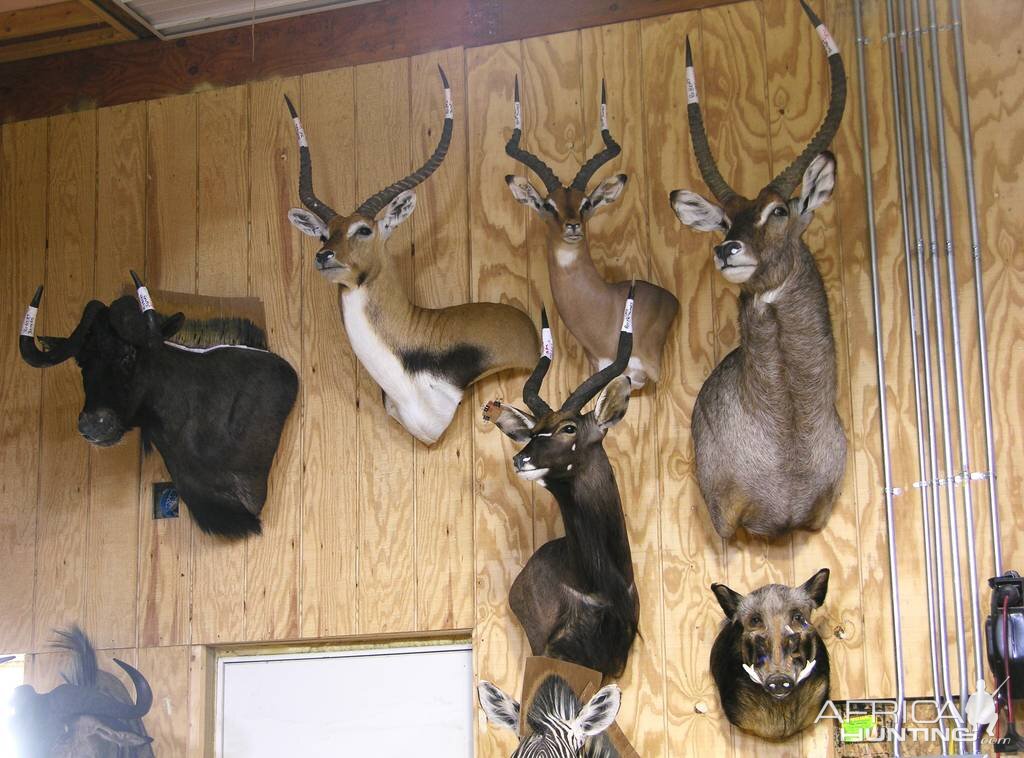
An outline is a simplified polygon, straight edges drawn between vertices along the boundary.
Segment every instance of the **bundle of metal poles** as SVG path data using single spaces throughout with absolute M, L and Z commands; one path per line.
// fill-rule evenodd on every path
M 1002 573 L 993 427 L 979 229 L 960 0 L 949 0 L 951 24 L 940 31 L 953 34 L 959 116 L 974 285 L 980 377 L 987 466 L 983 472 L 972 471 L 956 270 L 959 252 L 954 233 L 941 63 L 940 36 L 936 0 L 885 0 L 892 129 L 897 159 L 905 280 L 880 282 L 872 181 L 871 134 L 864 61 L 867 40 L 864 35 L 862 0 L 854 0 L 864 167 L 874 313 L 886 521 L 889 555 L 898 715 L 893 734 L 901 733 L 904 717 L 905 685 L 894 499 L 911 488 L 894 485 L 892 474 L 880 287 L 906 287 L 916 418 L 918 480 L 913 486 L 920 500 L 933 696 L 936 708 L 962 728 L 969 685 L 985 677 L 973 488 L 978 479 L 988 479 L 993 572 L 997 576 Z M 950 616 L 955 626 L 955 661 L 951 660 L 948 630 Z M 974 753 L 978 745 L 969 740 L 955 745 L 959 754 Z M 893 740 L 893 755 L 900 755 L 900 742 Z M 931 70 L 926 73 L 926 36 Z M 908 392 L 910 387 L 893 387 L 894 394 Z M 965 614 L 965 584 L 971 606 Z M 968 635 L 974 655 L 969 667 Z M 947 571 L 953 593 L 947 596 Z M 966 552 L 966 567 L 961 554 L 961 544 Z

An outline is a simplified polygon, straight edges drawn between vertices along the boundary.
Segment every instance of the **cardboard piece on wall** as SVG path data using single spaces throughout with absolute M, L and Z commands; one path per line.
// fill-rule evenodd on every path
M 161 314 L 170 315 L 179 311 L 185 314 L 187 322 L 237 318 L 247 319 L 267 335 L 265 308 L 261 299 L 254 297 L 227 297 L 200 295 L 156 289 L 149 289 L 155 309 Z M 122 294 L 135 297 L 135 289 L 127 286 Z M 188 344 L 188 340 L 170 339 L 177 344 Z M 267 337 L 269 348 L 269 335 Z
M 545 679 L 553 674 L 559 676 L 567 682 L 582 703 L 586 703 L 601 687 L 602 676 L 600 672 L 572 663 L 542 656 L 530 656 L 526 660 L 522 690 L 520 717 L 520 734 L 525 737 L 533 732 L 527 721 L 527 715 L 538 690 Z M 641 758 L 616 722 L 605 732 L 620 758 Z

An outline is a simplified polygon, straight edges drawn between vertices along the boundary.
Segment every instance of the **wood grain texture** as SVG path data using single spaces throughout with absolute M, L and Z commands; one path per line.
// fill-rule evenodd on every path
M 435 148 L 444 116 L 444 102 L 437 66 L 443 66 L 451 83 L 455 120 L 451 146 L 442 166 L 417 189 L 414 302 L 421 307 L 438 308 L 469 302 L 469 232 L 467 224 L 467 161 L 465 59 L 461 48 L 413 57 L 410 62 L 410 139 L 412 163 L 419 165 Z M 442 438 L 430 448 L 417 443 L 414 450 L 416 509 L 415 517 L 416 625 L 419 630 L 469 628 L 473 626 L 473 475 L 472 420 L 478 409 L 471 397 L 464 400 Z
M 251 85 L 249 115 L 252 144 L 250 155 L 252 241 L 250 251 L 250 294 L 261 298 L 266 309 L 268 345 L 301 375 L 302 365 L 302 257 L 297 233 L 282 212 L 289 204 L 297 171 L 297 147 L 292 126 L 282 112 L 283 95 L 298 99 L 298 80 L 290 79 Z M 302 504 L 302 463 L 301 406 L 297 403 L 284 427 L 270 477 L 266 502 L 262 515 L 264 535 L 247 541 L 245 635 L 248 640 L 280 639 L 297 636 L 299 628 L 298 599 Z
M 197 216 L 197 104 L 194 96 L 182 96 L 148 103 L 148 158 L 146 280 L 149 287 L 184 292 L 194 292 L 196 277 Z M 190 617 L 192 572 L 191 552 L 192 521 L 183 502 L 177 519 L 153 519 L 152 484 L 171 480 L 159 453 L 153 449 L 143 459 L 139 498 L 140 530 L 138 624 L 139 646 L 185 644 L 191 637 Z
M 369 633 L 416 628 L 415 510 L 414 439 L 384 411 L 380 388 L 361 366 L 358 371 L 358 453 L 362 484 L 360 495 L 359 632 Z M 409 115 L 409 61 L 401 60 L 355 68 L 357 154 L 356 159 L 356 195 L 361 201 L 414 170 L 410 156 Z M 402 285 L 411 293 L 412 273 L 412 249 L 417 216 L 413 215 L 393 232 L 385 247 L 386 265 L 400 267 Z
M 146 677 L 154 694 L 153 705 L 144 722 L 148 732 L 153 739 L 154 754 L 171 758 L 184 758 L 189 755 L 190 709 L 190 678 L 191 648 L 187 646 L 144 647 L 138 650 L 138 668 Z
M 42 401 L 45 411 L 41 423 L 35 583 L 35 650 L 54 628 L 75 621 L 84 615 L 87 589 L 81 568 L 86 558 L 86 528 L 89 516 L 89 447 L 77 430 L 77 419 L 83 403 L 83 391 L 79 372 L 71 361 L 42 371 Z M 79 322 L 84 305 L 93 294 L 95 267 L 95 206 L 96 114 L 92 112 L 52 118 L 49 125 L 49 154 L 47 236 L 49 243 L 46 273 L 47 296 L 40 310 L 37 334 L 68 336 Z
M 302 635 L 309 637 L 354 634 L 358 629 L 359 494 L 361 485 L 356 446 L 338 442 L 357 439 L 357 360 L 349 344 L 339 313 L 339 290 L 314 270 L 313 259 L 320 240 L 302 237 L 303 337 L 302 383 L 303 459 L 302 579 L 300 597 Z M 301 117 L 311 146 L 316 192 L 341 213 L 356 206 L 354 69 L 347 69 L 302 77 Z M 297 192 L 297 174 L 291 178 L 293 192 Z M 291 196 L 291 205 L 299 206 L 297 193 Z
M 138 500 L 141 453 L 139 432 L 128 432 L 120 444 L 108 449 L 89 448 L 91 510 L 87 525 L 86 585 L 89 589 L 83 624 L 97 648 L 134 647 L 136 643 L 139 519 Z M 129 281 L 129 270 L 144 270 L 146 245 L 146 109 L 143 103 L 98 110 L 96 114 L 97 155 L 96 162 L 96 245 L 95 296 L 107 304 L 115 300 Z
M 5 592 L 0 594 L 0 649 L 11 651 L 33 650 L 34 593 L 39 455 L 38 445 L 41 420 L 41 376 L 17 356 L 17 335 L 12 327 L 0 332 L 0 355 L 5 356 L 0 373 L 0 407 L 5 409 L 0 425 L 0 549 L 9 573 Z M 0 133 L 0 304 L 3 324 L 14 325 L 22 315 L 35 287 L 43 282 L 47 232 L 47 121 L 39 120 L 4 127 Z
M 245 86 L 202 93 L 197 96 L 197 233 L 195 293 L 202 295 L 244 296 L 249 294 L 249 226 L 250 212 L 248 90 Z M 191 641 L 209 643 L 239 640 L 244 637 L 246 547 L 243 541 L 231 542 L 193 529 L 192 542 L 193 581 L 192 586 Z

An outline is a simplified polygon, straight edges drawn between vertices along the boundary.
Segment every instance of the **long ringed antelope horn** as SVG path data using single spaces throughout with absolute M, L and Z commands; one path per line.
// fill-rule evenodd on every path
M 285 100 L 294 124 L 299 144 L 300 160 L 299 183 L 299 196 L 303 206 L 318 216 L 326 224 L 339 214 L 316 196 L 313 189 L 311 160 L 307 139 L 296 110 L 289 97 L 285 95 Z
M 97 301 L 90 301 L 86 307 L 81 320 L 69 338 L 44 338 L 50 347 L 46 350 L 40 350 L 35 341 L 36 319 L 43 292 L 43 286 L 39 285 L 25 313 L 19 339 L 19 351 L 24 361 L 33 367 L 40 368 L 50 367 L 61 363 L 76 355 L 79 351 L 97 314 L 105 307 Z
M 692 145 L 701 175 L 706 185 L 724 207 L 736 194 L 721 175 L 710 149 L 705 129 L 696 86 L 696 78 L 690 42 L 687 35 L 685 42 L 685 54 L 687 97 L 687 112 Z
M 529 168 L 542 180 L 549 194 L 562 186 L 561 181 L 552 169 L 542 160 L 533 154 L 521 148 L 519 144 L 522 134 L 522 111 L 519 88 L 518 76 L 516 74 L 514 88 L 514 127 L 511 137 L 506 144 L 505 150 L 508 155 Z
M 577 412 L 596 395 L 613 379 L 624 372 L 628 365 L 632 350 L 633 340 L 633 320 L 634 300 L 636 283 L 635 279 L 631 284 L 626 300 L 623 313 L 623 320 L 620 331 L 616 357 L 613 362 L 583 382 L 569 397 L 563 404 L 561 410 L 569 412 Z
M 523 388 L 523 400 L 535 416 L 539 418 L 551 412 L 551 408 L 539 395 L 539 391 L 553 359 L 553 343 L 552 334 L 546 314 L 546 309 L 542 308 L 541 315 L 542 351 L 537 364 Z
M 454 111 L 450 86 L 443 68 L 439 64 L 438 68 L 443 85 L 445 102 L 445 113 L 442 133 L 435 151 L 421 167 L 401 180 L 390 185 L 369 198 L 360 205 L 356 213 L 372 220 L 381 209 L 402 192 L 413 188 L 428 178 L 442 164 L 450 145 L 453 131 Z
M 600 114 L 601 135 L 606 147 L 585 162 L 572 182 L 571 188 L 584 192 L 591 178 L 597 169 L 620 154 L 621 148 L 611 135 L 608 126 L 606 89 L 605 82 L 602 78 Z
M 798 157 L 768 185 L 783 197 L 788 198 L 801 179 L 804 172 L 814 158 L 828 147 L 838 130 L 845 107 L 846 95 L 846 76 L 839 49 L 825 25 L 804 0 L 800 0 L 803 9 L 813 25 L 825 49 L 830 71 L 830 103 L 825 117 L 818 131 Z

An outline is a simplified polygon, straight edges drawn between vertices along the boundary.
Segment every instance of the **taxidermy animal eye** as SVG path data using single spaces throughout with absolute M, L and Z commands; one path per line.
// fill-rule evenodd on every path
M 575 434 L 577 431 L 577 427 L 571 424 L 564 426 L 561 430 L 562 432 L 568 434 Z
M 803 615 L 798 611 L 793 613 L 793 619 L 795 623 L 801 624 L 805 623 L 805 619 Z
M 580 206 L 580 211 L 585 211 L 587 210 L 592 206 L 588 198 L 585 198 L 582 202 Z
M 358 229 L 357 232 L 358 236 L 367 237 L 371 235 L 373 231 L 369 227 L 363 226 Z
M 749 621 L 751 625 L 756 626 L 760 626 L 763 622 L 762 618 L 759 614 L 755 614 L 750 617 Z
M 789 216 L 788 208 L 783 205 L 775 207 L 771 214 L 775 217 L 782 218 Z

